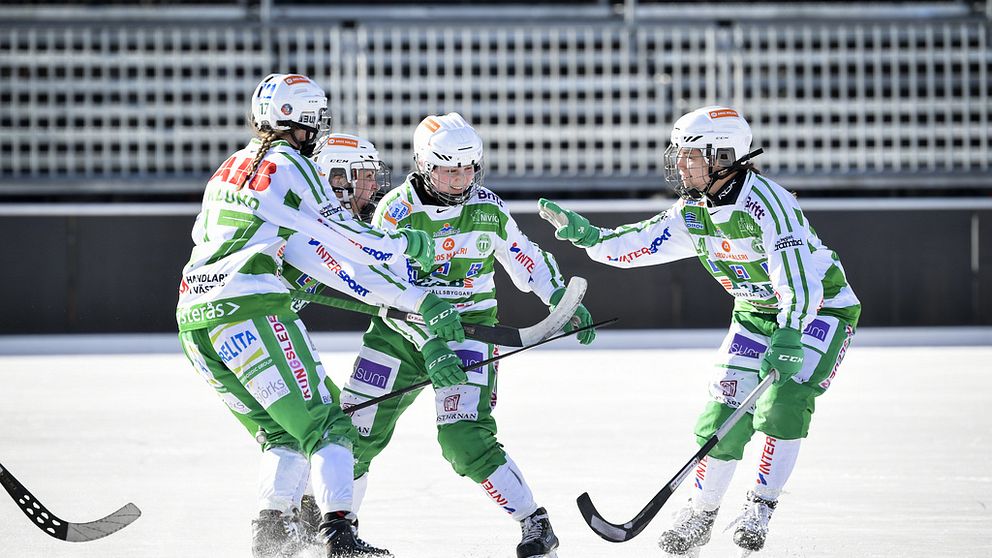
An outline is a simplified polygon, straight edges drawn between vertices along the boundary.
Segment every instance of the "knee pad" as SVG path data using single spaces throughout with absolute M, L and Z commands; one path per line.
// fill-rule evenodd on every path
M 461 421 L 438 426 L 438 437 L 443 457 L 447 460 L 458 475 L 467 477 L 480 484 L 500 466 L 506 462 L 505 454 L 496 439 L 494 431 L 481 423 L 469 421 Z
M 745 446 L 753 435 L 754 429 L 751 415 L 744 415 L 708 454 L 714 458 L 727 461 L 742 459 Z M 736 409 L 711 400 L 707 405 L 697 421 L 695 431 L 697 442 L 701 447 L 720 427 Z
M 755 429 L 775 438 L 786 440 L 805 438 L 808 433 L 811 417 L 815 407 L 815 394 L 813 390 L 803 385 L 789 382 L 782 386 L 774 386 L 758 401 L 755 412 L 754 425 Z

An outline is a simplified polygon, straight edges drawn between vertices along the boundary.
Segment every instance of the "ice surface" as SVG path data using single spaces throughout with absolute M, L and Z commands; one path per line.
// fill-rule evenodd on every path
M 256 445 L 185 359 L 178 355 L 0 356 L 0 460 L 53 512 L 72 522 L 94 521 L 131 500 L 144 512 L 138 522 L 103 540 L 73 545 L 52 539 L 31 525 L 13 502 L 0 493 L 0 557 L 248 557 L 249 523 L 255 513 Z M 773 519 L 766 549 L 754 557 L 992 557 L 992 413 L 989 408 L 992 348 L 875 348 L 854 345 L 829 392 L 819 399 L 811 433 Z M 688 481 L 640 536 L 624 544 L 605 543 L 584 526 L 573 499 L 586 490 L 609 521 L 627 522 L 695 451 L 692 428 L 704 401 L 710 350 L 579 350 L 526 352 L 502 363 L 497 411 L 499 438 L 526 475 L 540 505 L 546 506 L 561 542 L 560 558 L 661 557 L 656 539 L 689 494 Z M 509 558 L 519 540 L 519 528 L 476 485 L 454 474 L 437 449 L 431 399 L 423 395 L 400 423 L 392 444 L 375 463 L 361 519 L 363 538 L 404 558 Z M 754 474 L 757 444 L 749 446 L 702 558 L 734 556 L 731 532 L 722 530 L 738 513 Z M 353 352 L 324 352 L 324 365 L 340 383 L 354 359 Z

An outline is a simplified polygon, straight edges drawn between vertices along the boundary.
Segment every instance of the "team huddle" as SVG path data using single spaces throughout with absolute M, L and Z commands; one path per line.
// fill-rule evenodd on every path
M 539 506 L 523 474 L 495 435 L 497 364 L 477 365 L 498 352 L 497 346 L 465 335 L 467 326 L 498 324 L 495 265 L 498 261 L 520 291 L 533 293 L 553 312 L 566 295 L 566 281 L 552 254 L 527 239 L 499 196 L 484 186 L 484 140 L 458 113 L 426 116 L 413 132 L 414 170 L 393 189 L 389 170 L 369 139 L 328 131 L 326 93 L 309 78 L 296 74 L 270 74 L 256 87 L 251 99 L 251 123 L 257 137 L 226 160 L 208 182 L 192 234 L 195 246 L 180 285 L 177 319 L 185 355 L 262 448 L 257 517 L 251 524 L 254 557 L 287 557 L 317 545 L 330 557 L 393 556 L 358 537 L 358 515 L 376 456 L 387 447 L 399 419 L 423 387 L 349 413 L 354 406 L 428 380 L 434 392 L 437 436 L 443 455 L 458 475 L 470 478 L 491 501 L 521 525 L 517 558 L 554 557 L 559 544 L 546 510 Z M 771 515 L 808 431 L 815 398 L 828 389 L 856 328 L 860 307 L 837 256 L 819 241 L 791 193 L 760 174 L 750 161 L 751 130 L 733 108 L 705 107 L 678 119 L 665 158 L 666 175 L 680 197 L 672 208 L 652 219 L 612 229 L 594 227 L 586 218 L 551 201 L 540 200 L 540 214 L 555 226 L 555 236 L 586 249 L 591 259 L 621 268 L 657 264 L 695 256 L 736 301 L 732 325 L 720 350 L 710 390 L 712 397 L 695 427 L 700 443 L 712 435 L 762 379 L 772 374 L 775 384 L 700 464 L 692 499 L 659 541 L 664 553 L 693 556 L 710 538 L 714 521 L 744 446 L 758 430 L 767 451 L 732 538 L 744 553 L 763 548 Z M 405 321 L 382 315 L 372 318 L 347 383 L 339 388 L 326 373 L 298 312 L 306 302 L 302 293 L 318 293 L 326 287 L 373 305 L 419 314 L 424 319 Z M 590 312 L 580 304 L 568 307 L 567 331 L 577 330 L 582 345 L 595 339 Z

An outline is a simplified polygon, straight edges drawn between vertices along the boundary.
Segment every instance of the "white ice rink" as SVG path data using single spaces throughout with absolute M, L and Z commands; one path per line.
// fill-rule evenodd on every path
M 91 521 L 134 501 L 144 515 L 125 530 L 96 542 L 71 544 L 49 538 L 32 526 L 6 494 L 0 491 L 0 556 L 5 557 L 249 557 L 249 522 L 255 515 L 256 445 L 179 353 L 135 355 L 0 356 L 0 460 L 51 510 L 69 521 Z M 819 399 L 811 431 L 772 523 L 766 550 L 754 557 L 990 557 L 992 546 L 992 347 L 864 347 L 856 339 L 830 391 Z M 496 412 L 500 440 L 523 470 L 540 504 L 548 508 L 561 543 L 560 558 L 661 557 L 655 541 L 687 496 L 689 480 L 642 535 L 624 544 L 605 543 L 587 528 L 575 508 L 574 497 L 587 490 L 607 520 L 627 522 L 696 451 L 692 428 L 704 401 L 711 349 L 595 350 L 571 345 L 568 350 L 537 350 L 512 357 L 502 364 Z M 391 549 L 399 558 L 512 558 L 519 538 L 519 526 L 488 500 L 479 487 L 453 473 L 436 446 L 432 399 L 422 395 L 400 424 L 392 444 L 374 464 L 369 491 L 361 515 L 363 539 Z M 703 557 L 733 556 L 732 534 L 721 530 L 736 517 L 754 473 L 757 445 L 752 443 L 734 481 Z M 324 352 L 323 361 L 339 383 L 349 371 L 354 352 Z

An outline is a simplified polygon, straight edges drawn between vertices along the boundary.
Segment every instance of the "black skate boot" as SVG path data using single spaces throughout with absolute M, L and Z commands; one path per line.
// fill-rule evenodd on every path
M 698 555 L 698 548 L 704 545 L 710 541 L 713 526 L 718 510 L 708 511 L 695 510 L 691 499 L 686 506 L 675 514 L 675 520 L 672 527 L 661 535 L 659 539 L 659 545 L 668 555 L 681 556 L 693 556 Z
M 291 515 L 284 515 L 280 510 L 262 510 L 259 514 L 259 518 L 252 521 L 252 558 L 281 558 L 291 556 L 303 548 L 303 544 L 296 517 Z
M 777 501 L 766 500 L 749 491 L 743 513 L 736 522 L 737 527 L 734 533 L 733 539 L 736 545 L 747 552 L 745 556 L 751 552 L 757 552 L 763 548 L 768 531 L 768 523 L 777 505 Z
M 542 507 L 521 521 L 522 539 L 516 550 L 517 558 L 553 558 L 557 556 L 555 549 L 559 546 L 559 542 L 552 529 L 546 510 Z
M 394 556 L 387 550 L 373 547 L 358 538 L 355 529 L 355 515 L 347 512 L 339 511 L 332 513 L 324 514 L 320 528 L 320 532 L 324 539 L 327 554 L 327 558 L 367 558 L 380 556 L 387 557 Z

